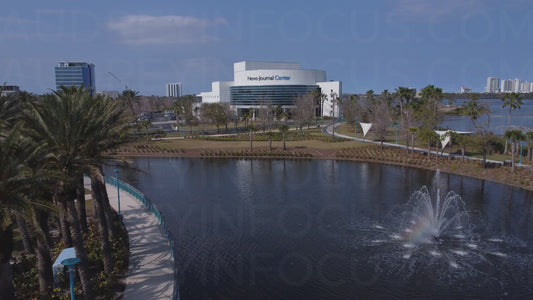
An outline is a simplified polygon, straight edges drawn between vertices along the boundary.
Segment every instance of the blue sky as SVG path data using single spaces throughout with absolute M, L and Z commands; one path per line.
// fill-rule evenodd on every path
M 342 80 L 344 92 L 363 93 L 371 88 L 377 93 L 385 89 L 392 90 L 399 86 L 420 87 L 433 84 L 447 91 L 457 91 L 461 85 L 482 92 L 488 76 L 533 81 L 533 2 L 529 0 L 387 0 L 365 1 L 282 1 L 278 0 L 258 1 L 187 1 L 154 0 L 150 1 L 21 1 L 7 4 L 0 13 L 0 81 L 18 85 L 25 90 L 36 93 L 45 93 L 55 88 L 54 67 L 58 61 L 71 60 L 93 62 L 96 66 L 96 90 L 122 90 L 125 85 L 145 95 L 164 95 L 164 83 L 180 81 L 186 94 L 211 90 L 211 81 L 232 80 L 234 62 L 246 60 L 284 61 L 299 62 L 302 68 L 325 70 L 329 80 Z M 108 72 L 115 74 L 121 82 L 111 76 Z

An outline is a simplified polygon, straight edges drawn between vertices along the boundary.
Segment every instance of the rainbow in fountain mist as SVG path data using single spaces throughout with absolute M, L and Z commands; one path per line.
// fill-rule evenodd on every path
M 423 187 L 413 194 L 409 203 L 411 207 L 405 214 L 403 227 L 404 229 L 404 239 L 406 242 L 421 243 L 430 243 L 441 242 L 445 239 L 454 239 L 461 238 L 465 236 L 464 232 L 468 223 L 468 214 L 464 207 L 461 197 L 454 192 L 449 192 L 442 200 L 440 194 L 440 189 L 438 186 L 433 200 L 427 187 Z

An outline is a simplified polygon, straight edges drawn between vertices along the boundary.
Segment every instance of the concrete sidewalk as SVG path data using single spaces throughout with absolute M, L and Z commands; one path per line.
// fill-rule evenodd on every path
M 124 295 L 124 300 L 137 299 L 143 300 L 152 299 L 171 299 L 173 295 L 175 281 L 174 278 L 174 261 L 170 252 L 168 241 L 158 221 L 144 205 L 131 195 L 123 190 L 120 190 L 120 201 L 121 213 L 123 217 L 123 222 L 128 233 L 130 250 L 129 264 Z M 113 208 L 118 212 L 117 188 L 112 185 L 106 184 L 107 191 L 110 203 Z M 90 181 L 87 177 L 85 180 L 85 187 L 90 189 Z

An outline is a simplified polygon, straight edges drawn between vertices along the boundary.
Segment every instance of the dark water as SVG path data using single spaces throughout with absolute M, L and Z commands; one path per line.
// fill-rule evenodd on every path
M 453 190 L 460 194 L 471 217 L 472 234 L 468 244 L 422 245 L 416 247 L 419 251 L 408 259 L 404 258 L 406 244 L 392 241 L 382 244 L 373 243 L 378 237 L 388 239 L 395 232 L 411 195 L 422 186 L 430 184 L 436 172 L 375 164 L 331 161 L 229 160 L 138 158 L 132 164 L 146 173 L 139 173 L 123 170 L 120 177 L 146 194 L 158 207 L 172 231 L 178 268 L 181 299 L 390 299 L 515 298 L 531 299 L 533 295 L 533 236 L 532 209 L 533 193 L 489 182 L 441 173 L 440 178 L 441 188 Z

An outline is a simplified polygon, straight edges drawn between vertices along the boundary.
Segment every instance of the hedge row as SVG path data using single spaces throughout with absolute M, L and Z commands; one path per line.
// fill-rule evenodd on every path
M 239 151 L 229 151 L 220 150 L 216 151 L 205 151 L 201 152 L 201 157 L 212 158 L 288 158 L 309 159 L 313 157 L 312 153 L 300 151 L 269 151 L 265 150 L 253 151 L 247 151 L 243 150 Z

